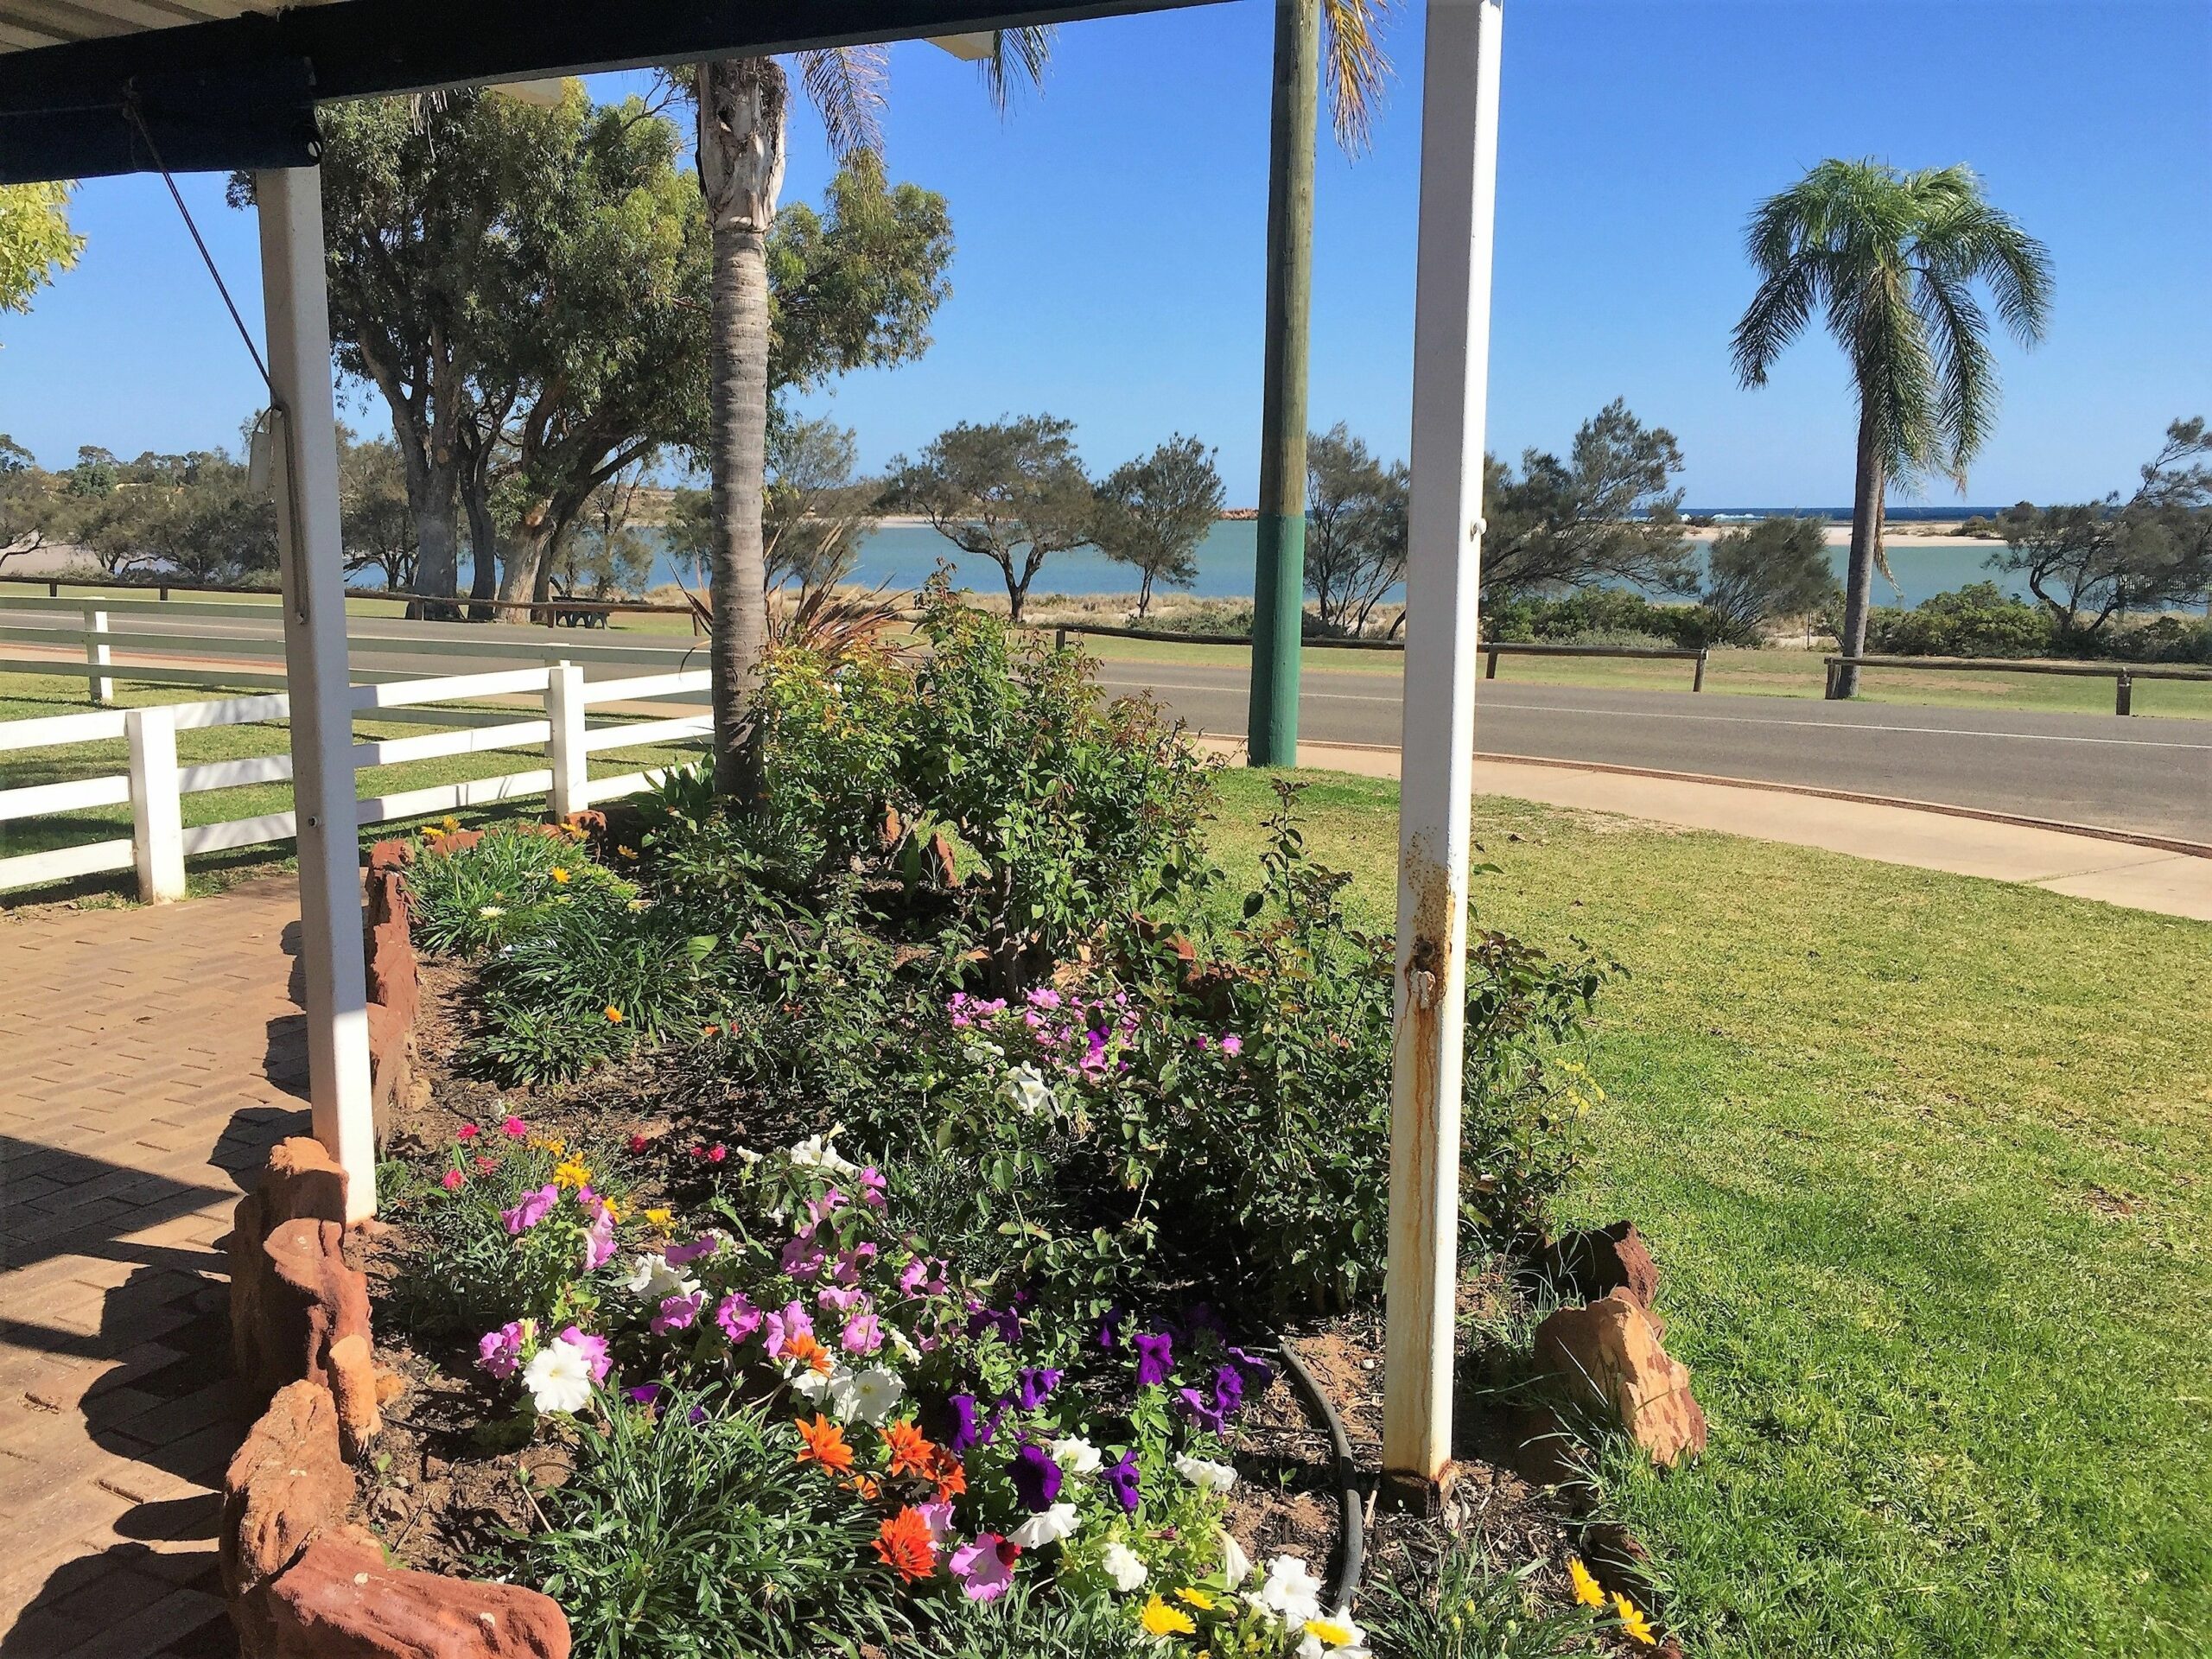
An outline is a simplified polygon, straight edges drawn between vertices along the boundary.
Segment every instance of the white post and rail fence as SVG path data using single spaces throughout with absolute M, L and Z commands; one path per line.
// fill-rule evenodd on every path
M 352 743 L 349 759 L 353 774 L 403 763 L 496 751 L 541 750 L 543 767 L 357 798 L 356 825 L 392 822 L 543 796 L 549 816 L 558 817 L 645 787 L 650 772 L 592 777 L 593 754 L 707 740 L 712 716 L 699 713 L 589 724 L 589 711 L 681 697 L 696 704 L 708 691 L 710 676 L 705 669 L 593 682 L 573 663 L 353 687 L 353 712 L 387 719 L 416 716 L 459 727 L 415 736 Z M 135 869 L 139 898 L 158 903 L 183 897 L 188 856 L 291 840 L 296 836 L 296 815 L 289 811 L 188 826 L 183 823 L 183 798 L 208 791 L 292 779 L 293 759 L 288 752 L 185 766 L 178 759 L 177 732 L 283 720 L 291 715 L 289 696 L 276 694 L 0 722 L 0 754 L 122 740 L 128 744 L 128 768 L 121 773 L 0 790 L 0 823 L 127 804 L 133 821 L 131 836 L 0 859 L 0 892 L 56 883 L 94 874 Z M 543 698 L 543 715 L 491 709 L 440 706 L 531 695 Z

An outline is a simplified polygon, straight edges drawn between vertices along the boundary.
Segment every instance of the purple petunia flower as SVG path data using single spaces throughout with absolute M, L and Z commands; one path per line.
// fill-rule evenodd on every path
M 1020 1370 L 1015 1398 L 1023 1411 L 1035 1411 L 1058 1385 L 1064 1374 L 1058 1369 L 1025 1367 Z
M 1136 1380 L 1140 1387 L 1155 1385 L 1166 1382 L 1173 1369 L 1173 1337 L 1165 1332 L 1157 1334 L 1140 1333 L 1133 1339 L 1138 1356 Z
M 1101 1471 L 1101 1478 L 1109 1485 L 1116 1501 L 1126 1514 L 1135 1514 L 1140 1504 L 1140 1477 L 1135 1448 L 1122 1451 L 1118 1459 Z
M 1011 1310 L 996 1310 L 978 1304 L 971 1312 L 968 1325 L 968 1334 L 971 1338 L 979 1337 L 988 1331 L 996 1331 L 1001 1339 L 1010 1345 L 1019 1342 L 1020 1336 L 1020 1317 Z
M 1244 1392 L 1263 1390 L 1273 1379 L 1274 1366 L 1265 1358 L 1240 1347 L 1231 1346 L 1226 1350 L 1228 1359 L 1238 1369 Z
M 1058 1497 L 1063 1482 L 1063 1471 L 1046 1449 L 1033 1445 L 1022 1446 L 1008 1469 L 1021 1508 L 1034 1514 L 1049 1509 Z
M 648 1382 L 624 1389 L 624 1395 L 634 1403 L 649 1408 L 654 1407 L 665 1389 L 660 1382 Z
M 1224 1408 L 1218 1401 L 1209 1401 L 1205 1395 L 1195 1388 L 1185 1387 L 1177 1391 L 1179 1401 L 1193 1422 L 1209 1433 L 1218 1436 L 1226 1433 L 1226 1415 Z
M 954 1456 L 963 1456 L 982 1442 L 983 1438 L 978 1421 L 978 1402 L 974 1395 L 963 1393 L 951 1396 L 947 1403 L 952 1414 L 953 1428 L 944 1440 L 948 1449 Z
M 1126 1316 L 1117 1303 L 1110 1307 L 1101 1321 L 1096 1339 L 1099 1349 L 1109 1351 L 1118 1347 L 1121 1342 L 1121 1328 Z

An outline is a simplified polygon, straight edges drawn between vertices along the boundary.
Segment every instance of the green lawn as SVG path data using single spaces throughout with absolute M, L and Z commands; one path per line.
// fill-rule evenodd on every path
M 2114 694 L 2113 679 L 1974 671 L 1874 670 L 1864 671 L 1860 702 L 2112 715 Z M 1694 664 L 1688 660 L 1509 657 L 1501 659 L 1497 683 L 1690 691 Z M 1825 673 L 1820 652 L 1720 649 L 1710 655 L 1706 694 L 1818 698 L 1824 695 Z M 1246 647 L 1084 637 L 1084 648 L 1103 661 L 1241 667 L 1249 659 Z M 2212 719 L 2212 679 L 2197 682 L 2138 681 L 2133 708 L 2137 715 Z M 1397 676 L 1403 658 L 1394 653 L 1326 648 L 1309 643 L 1303 658 L 1308 669 Z
M 1483 919 L 1547 942 L 1582 936 L 1633 970 L 1602 1000 L 1592 1063 L 1609 1093 L 1571 1209 L 1580 1221 L 1634 1217 L 1661 1261 L 1669 1349 L 1690 1366 L 1713 1427 L 1709 1454 L 1675 1476 L 1625 1472 L 1611 1500 L 1656 1550 L 1672 1589 L 1666 1607 L 1696 1654 L 1738 1656 L 2200 1655 L 2212 1652 L 2212 1055 L 2206 1000 L 2212 928 L 2020 887 L 1509 802 L 1480 802 L 1477 838 L 1503 872 L 1478 883 Z M 1394 903 L 1395 785 L 1312 773 L 1309 833 L 1317 855 L 1357 873 L 1356 907 L 1387 928 Z M 1238 874 L 1255 867 L 1264 780 L 1228 773 L 1217 847 Z
M 379 795 L 540 768 L 546 765 L 542 747 L 480 753 L 402 763 L 360 772 L 356 777 L 362 795 Z M 0 753 L 0 790 L 118 773 L 127 766 L 127 743 L 120 740 Z M 0 822 L 0 858 L 130 836 L 130 809 L 116 806 Z M 177 734 L 179 759 L 187 764 L 287 753 L 289 721 L 183 730 Z M 83 678 L 0 674 L 0 722 L 92 710 Z M 188 793 L 181 801 L 182 819 L 189 826 L 290 810 L 293 793 L 288 782 Z M 245 869 L 261 870 L 289 861 L 289 843 L 188 858 L 187 873 L 196 891 L 219 885 Z M 695 751 L 664 746 L 601 752 L 591 756 L 594 776 L 662 766 L 686 760 Z M 118 681 L 117 706 L 134 707 L 245 695 L 202 687 L 160 687 Z M 435 725 L 356 717 L 356 740 L 419 736 L 442 729 Z M 69 892 L 132 892 L 132 877 L 125 871 L 70 884 Z M 0 892 L 0 906 L 57 897 L 59 892 L 35 888 Z M 518 721 L 540 716 L 534 697 L 499 710 Z M 531 810 L 526 804 L 464 812 L 466 821 Z M 363 828 L 364 842 L 396 832 L 386 824 Z

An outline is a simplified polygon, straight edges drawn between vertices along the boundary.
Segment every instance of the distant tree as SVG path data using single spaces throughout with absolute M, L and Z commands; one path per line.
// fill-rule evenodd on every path
M 856 434 L 827 419 L 787 416 L 772 423 L 768 438 L 768 466 L 762 506 L 766 579 L 772 589 L 796 582 L 803 594 L 835 585 L 849 575 L 861 543 L 880 522 L 874 510 L 882 489 L 856 478 Z
M 1644 426 L 1618 398 L 1579 428 L 1567 459 L 1532 448 L 1524 452 L 1520 475 L 1493 456 L 1486 457 L 1481 576 L 1484 598 L 1617 583 L 1686 594 L 1695 588 L 1695 569 L 1680 517 L 1681 491 L 1669 485 L 1684 464 L 1675 439 L 1667 429 Z
M 1771 619 L 1808 615 L 1835 603 L 1840 591 L 1827 556 L 1825 525 L 1815 518 L 1770 518 L 1720 533 L 1710 550 L 1701 603 L 1712 620 L 1713 633 L 1720 642 L 1744 645 L 1761 643 L 1760 625 Z
M 346 569 L 351 575 L 373 569 L 382 573 L 386 588 L 412 592 L 416 569 L 416 524 L 407 497 L 404 468 L 397 447 L 389 437 L 363 441 L 342 423 L 339 431 L 339 464 L 342 537 Z
M 55 523 L 55 502 L 52 479 L 36 466 L 32 454 L 5 434 L 0 434 L 0 563 L 43 545 Z
M 1325 433 L 1311 435 L 1307 442 L 1307 530 L 1305 551 L 1305 587 L 1316 599 L 1324 632 L 1354 634 L 1363 630 L 1374 607 L 1390 588 L 1405 579 L 1408 473 L 1402 461 L 1384 465 L 1340 422 Z
M 688 573 L 687 589 L 696 594 L 704 589 L 714 540 L 713 503 L 709 490 L 680 486 L 672 492 L 662 527 L 665 553 L 679 573 Z
M 277 559 L 275 504 L 248 488 L 245 466 L 219 450 L 175 454 L 149 452 L 118 467 L 112 487 L 102 494 L 84 498 L 72 537 L 91 550 L 104 571 L 111 575 L 161 573 L 208 585 L 251 582 L 274 573 Z
M 1211 451 L 1198 439 L 1178 434 L 1145 456 L 1124 462 L 1096 486 L 1090 539 L 1109 557 L 1135 568 L 1141 575 L 1137 617 L 1146 616 L 1156 582 L 1188 588 L 1197 578 L 1196 550 L 1218 520 L 1225 493 Z
M 605 601 L 640 595 L 650 581 L 654 555 L 653 545 L 632 523 L 639 493 L 651 462 L 648 457 L 625 474 L 608 480 L 594 491 L 583 508 L 556 543 L 547 561 L 552 590 L 561 597 Z
M 105 495 L 115 487 L 123 463 L 110 451 L 96 446 L 80 446 L 77 461 L 67 474 L 65 487 L 67 493 L 75 498 L 92 498 Z
M 2098 503 L 2037 508 L 2024 503 L 1999 515 L 1995 524 L 2007 547 L 1986 561 L 1988 568 L 2021 577 L 2053 620 L 2060 650 L 2093 642 L 2116 615 L 2203 601 L 2212 589 L 2212 438 L 2202 418 L 2173 422 L 2158 454 L 2141 469 L 2141 484 L 2124 502 L 2116 493 Z
M 1841 646 L 1846 656 L 1863 654 L 1874 569 L 1887 569 L 1882 539 L 1886 486 L 1940 471 L 1963 489 L 1967 465 L 1981 448 L 1995 418 L 1999 383 L 1976 283 L 1987 288 L 2004 326 L 2024 346 L 2040 340 L 2048 314 L 2051 270 L 2045 248 L 1988 202 L 1977 176 L 1965 166 L 1906 173 L 1877 162 L 1830 160 L 1816 165 L 1796 185 L 1759 204 L 1746 229 L 1747 251 L 1762 280 L 1733 336 L 1734 365 L 1744 385 L 1764 386 L 1773 362 L 1819 309 L 1849 359 L 1859 409 L 1852 538 Z M 1840 671 L 1840 694 L 1856 694 L 1858 670 Z
M 40 182 L 0 187 L 0 313 L 28 313 L 32 297 L 60 272 L 74 266 L 85 238 L 71 232 L 67 209 L 69 183 Z
M 1071 422 L 1042 414 L 982 424 L 960 423 L 938 435 L 915 461 L 894 458 L 885 498 L 886 506 L 918 512 L 962 551 L 993 560 L 1003 574 L 1012 621 L 1020 624 L 1031 584 L 1048 557 L 1089 543 L 1093 498 L 1090 484 L 1073 449 Z

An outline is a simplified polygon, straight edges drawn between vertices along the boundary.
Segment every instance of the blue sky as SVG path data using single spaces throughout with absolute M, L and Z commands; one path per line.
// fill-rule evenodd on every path
M 1904 167 L 1967 162 L 2053 253 L 2057 296 L 2049 340 L 2033 353 L 2004 346 L 2005 411 L 1967 493 L 1975 502 L 2078 499 L 2126 485 L 2171 416 L 2212 411 L 2212 9 L 2201 0 L 1508 0 L 1491 421 L 1494 448 L 1564 445 L 1579 421 L 1616 395 L 1681 438 L 1693 504 L 1828 505 L 1848 500 L 1853 426 L 1841 359 L 1822 337 L 1808 337 L 1762 392 L 1738 390 L 1726 361 L 1727 331 L 1751 289 L 1739 230 L 1751 204 L 1827 156 L 1879 156 Z M 1218 446 L 1232 503 L 1255 499 L 1271 7 L 1236 3 L 1062 29 L 1049 82 L 1003 120 L 988 110 L 971 69 L 921 45 L 896 50 L 887 140 L 891 170 L 947 194 L 960 248 L 931 353 L 916 365 L 848 378 L 823 405 L 856 429 L 871 467 L 956 420 L 1041 410 L 1074 418 L 1087 459 L 1104 468 L 1180 429 Z M 258 385 L 158 179 L 89 181 L 75 204 L 86 256 L 25 318 L 0 317 L 0 426 L 53 466 L 92 442 L 127 454 L 232 442 Z M 1354 164 L 1324 143 L 1318 195 L 1312 415 L 1317 427 L 1341 418 L 1387 453 L 1404 453 L 1409 391 L 1421 13 L 1402 4 L 1387 36 L 1397 67 L 1371 153 Z M 222 206 L 220 180 L 200 176 L 184 188 L 251 321 L 259 327 L 252 220 Z M 804 117 L 795 128 L 786 198 L 817 194 L 830 167 L 817 130 Z

